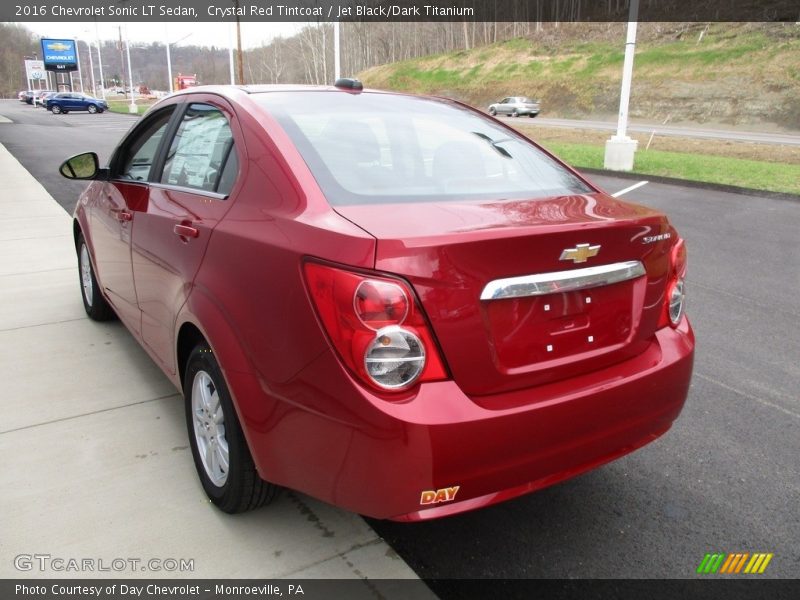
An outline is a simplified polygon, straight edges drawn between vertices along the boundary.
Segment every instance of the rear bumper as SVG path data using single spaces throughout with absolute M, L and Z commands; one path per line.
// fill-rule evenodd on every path
M 228 374 L 256 464 L 263 478 L 370 517 L 409 521 L 437 518 L 479 508 L 552 485 L 635 450 L 667 431 L 684 406 L 693 365 L 694 336 L 686 318 L 678 329 L 660 329 L 647 352 L 633 359 L 574 379 L 490 397 L 468 398 L 452 380 L 422 385 L 413 397 L 390 403 L 374 396 L 349 378 L 334 355 L 327 351 L 289 384 L 268 388 L 251 376 Z M 454 500 L 421 506 L 423 493 L 459 486 Z

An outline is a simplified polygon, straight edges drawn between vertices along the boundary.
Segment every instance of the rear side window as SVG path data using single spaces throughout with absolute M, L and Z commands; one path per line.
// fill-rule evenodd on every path
M 189 106 L 182 119 L 167 155 L 161 180 L 163 184 L 192 188 L 225 194 L 229 193 L 238 170 L 238 162 L 231 131 L 227 118 L 218 108 L 205 104 L 196 103 Z
M 463 200 L 518 200 L 587 193 L 593 191 L 571 172 L 521 136 L 468 109 L 444 101 L 388 94 L 325 92 L 265 92 L 255 97 L 279 121 L 302 155 L 331 205 L 352 204 Z

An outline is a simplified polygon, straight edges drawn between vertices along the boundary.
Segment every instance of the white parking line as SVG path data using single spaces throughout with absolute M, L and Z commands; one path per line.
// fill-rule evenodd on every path
M 639 188 L 650 182 L 646 181 L 642 181 L 635 184 L 617 192 L 612 194 L 611 193 L 612 197 L 618 197 L 624 194 Z

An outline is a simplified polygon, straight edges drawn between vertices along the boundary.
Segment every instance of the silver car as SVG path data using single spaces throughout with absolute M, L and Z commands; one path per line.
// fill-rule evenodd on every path
M 489 112 L 492 116 L 501 115 L 509 115 L 513 117 L 524 116 L 526 115 L 532 118 L 536 117 L 540 111 L 540 105 L 538 101 L 525 97 L 507 97 L 500 101 L 489 106 Z

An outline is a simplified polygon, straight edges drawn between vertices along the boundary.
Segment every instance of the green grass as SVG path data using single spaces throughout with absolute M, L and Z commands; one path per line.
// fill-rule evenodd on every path
M 125 114 L 129 114 L 129 110 L 130 100 L 109 100 L 109 111 L 112 112 Z M 148 101 L 145 105 L 142 101 L 136 101 L 139 116 L 141 115 L 148 109 L 152 103 Z
M 650 150 L 638 150 L 635 156 L 633 172 L 645 175 L 655 175 L 785 193 L 800 194 L 800 165 L 765 162 L 735 158 Z M 544 146 L 568 163 L 578 168 L 603 169 L 604 147 L 585 144 L 554 142 L 543 142 Z

